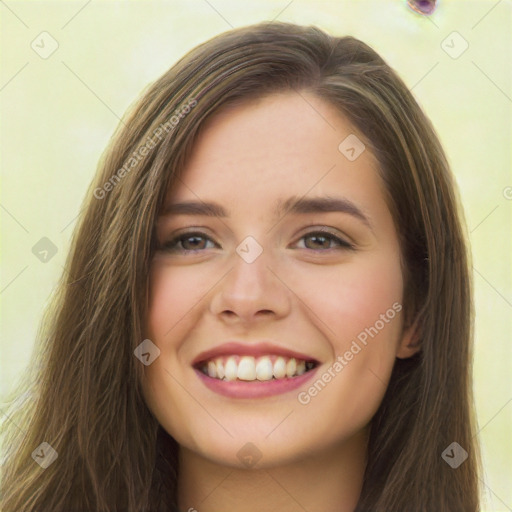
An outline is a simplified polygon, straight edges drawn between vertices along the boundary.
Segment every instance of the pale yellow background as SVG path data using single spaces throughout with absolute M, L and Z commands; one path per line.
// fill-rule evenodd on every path
M 473 249 L 476 317 L 475 390 L 485 465 L 486 511 L 512 511 L 512 466 L 511 232 L 512 181 L 511 168 L 511 49 L 512 5 L 510 0 L 492 1 L 441 0 L 437 12 L 429 18 L 416 15 L 401 0 L 345 1 L 280 0 L 276 1 L 185 0 L 164 2 L 142 1 L 6 1 L 0 3 L 0 25 L 2 60 L 0 80 L 2 193 L 0 202 L 2 258 L 1 291 L 1 398 L 9 394 L 28 361 L 44 306 L 59 277 L 84 193 L 95 171 L 96 164 L 122 114 L 149 82 L 155 80 L 189 49 L 208 38 L 230 28 L 270 19 L 317 25 L 335 35 L 354 35 L 374 47 L 402 76 L 432 120 L 447 151 L 460 188 Z M 30 45 L 45 30 L 59 43 L 56 53 L 43 60 Z M 455 30 L 470 46 L 457 60 L 450 57 L 440 45 Z M 47 263 L 39 262 L 30 249 L 45 235 L 59 248 L 57 254 Z

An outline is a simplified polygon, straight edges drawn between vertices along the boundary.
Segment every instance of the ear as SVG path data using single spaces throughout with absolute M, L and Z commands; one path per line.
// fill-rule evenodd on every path
M 421 350 L 421 345 L 419 337 L 419 324 L 417 319 L 403 331 L 399 346 L 397 348 L 396 357 L 400 359 L 406 359 L 411 357 L 415 354 Z

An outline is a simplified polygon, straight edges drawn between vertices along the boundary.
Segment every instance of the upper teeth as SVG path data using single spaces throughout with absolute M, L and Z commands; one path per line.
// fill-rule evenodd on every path
M 228 358 L 220 357 L 210 360 L 201 367 L 202 371 L 210 377 L 230 381 L 238 379 L 246 381 L 252 381 L 256 380 L 263 381 L 271 380 L 272 378 L 279 379 L 301 375 L 308 369 L 313 367 L 315 363 L 279 356 L 264 356 L 256 358 L 252 356 L 229 356 Z

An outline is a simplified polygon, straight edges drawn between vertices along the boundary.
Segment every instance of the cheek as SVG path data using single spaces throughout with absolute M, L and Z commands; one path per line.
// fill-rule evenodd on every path
M 315 323 L 320 327 L 327 338 L 331 340 L 331 346 L 338 352 L 344 349 L 348 342 L 378 322 L 381 327 L 381 315 L 388 313 L 393 321 L 386 324 L 387 331 L 392 330 L 396 338 L 400 330 L 400 315 L 396 315 L 396 309 L 401 309 L 403 290 L 403 282 L 399 254 L 393 250 L 388 253 L 355 257 L 354 262 L 330 267 L 310 266 L 306 269 L 298 268 L 288 272 L 288 282 L 306 306 L 304 313 L 310 312 L 311 322 L 316 317 Z
M 194 266 L 187 267 L 171 266 L 160 263 L 153 267 L 150 274 L 150 293 L 148 317 L 148 337 L 162 340 L 170 338 L 170 331 L 178 327 L 178 323 L 187 322 L 188 317 L 193 317 L 195 308 L 199 308 L 202 299 L 207 292 L 215 283 L 215 277 Z
M 184 367 L 179 360 L 181 343 L 186 339 L 186 335 L 196 323 L 202 307 L 201 300 L 214 283 L 211 276 L 206 275 L 196 268 L 173 267 L 159 262 L 151 267 L 148 317 L 146 337 L 153 341 L 160 350 L 160 356 L 150 365 L 144 368 L 143 390 L 147 404 L 157 419 L 168 431 L 174 433 L 180 431 L 180 416 L 175 414 L 176 410 L 187 411 L 187 398 L 179 383 L 184 381 Z
M 399 323 L 395 317 L 397 307 L 393 308 L 394 303 L 401 305 L 403 294 L 403 283 L 399 260 L 393 260 L 388 264 L 380 264 L 376 261 L 363 265 L 344 276 L 338 312 L 335 317 L 335 311 L 331 310 L 333 319 L 337 318 L 339 323 L 349 321 L 350 330 L 347 334 L 353 337 L 375 325 L 382 327 L 382 314 L 395 326 Z M 390 325 L 386 321 L 384 325 Z
M 304 273 L 296 283 L 297 287 L 302 280 L 301 292 L 306 299 L 307 304 L 322 321 L 316 323 L 330 343 L 333 358 L 318 375 L 312 388 L 306 389 L 301 403 L 326 419 L 318 426 L 326 430 L 320 434 L 327 436 L 334 429 L 347 434 L 368 424 L 378 408 L 386 390 L 396 357 L 396 352 L 402 329 L 402 292 L 403 284 L 399 258 L 397 253 L 391 251 L 387 257 L 358 258 L 357 264 L 341 266 L 330 275 L 321 276 L 319 272 L 306 278 Z

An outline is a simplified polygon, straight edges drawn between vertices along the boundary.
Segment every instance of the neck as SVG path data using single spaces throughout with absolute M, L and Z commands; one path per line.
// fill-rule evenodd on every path
M 324 452 L 305 456 L 285 465 L 264 467 L 262 459 L 256 468 L 248 469 L 223 466 L 180 446 L 180 470 L 178 482 L 178 502 L 180 511 L 218 512 L 220 510 L 238 510 L 242 512 L 259 512 L 263 510 L 278 510 L 282 512 L 294 512 L 305 510 L 309 512 L 354 512 L 360 495 L 366 463 L 368 430 L 364 430 L 336 447 L 329 446 Z

